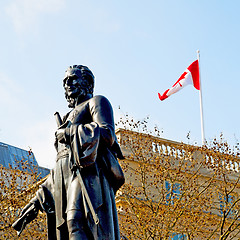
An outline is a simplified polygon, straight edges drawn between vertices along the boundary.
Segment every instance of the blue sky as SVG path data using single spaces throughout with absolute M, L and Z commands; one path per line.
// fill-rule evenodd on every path
M 26 149 L 30 146 L 33 150 L 40 165 L 53 168 L 55 160 L 55 152 L 53 144 L 56 125 L 53 113 L 58 110 L 63 116 L 68 110 L 62 86 L 62 81 L 65 69 L 70 65 L 77 64 L 87 65 L 93 72 L 96 78 L 95 94 L 105 95 L 113 105 L 116 121 L 122 113 L 127 113 L 137 119 L 149 116 L 151 126 L 156 125 L 163 130 L 162 137 L 173 140 L 201 144 L 199 93 L 191 85 L 160 103 L 157 93 L 162 93 L 176 82 L 187 66 L 197 58 L 196 50 L 200 49 L 201 57 L 200 61 L 202 82 L 205 131 L 206 139 L 209 141 L 223 133 L 230 144 L 234 144 L 240 137 L 238 108 L 240 96 L 239 66 L 240 40 L 239 30 L 240 18 L 239 12 L 240 2 L 236 0 L 229 1 L 217 0 L 219 1 L 171 0 L 167 1 L 157 0 L 144 1 L 140 0 L 99 0 L 5 0 L 1 3 L 0 16 L 0 107 L 1 111 L 0 126 L 0 141 Z M 185 138 L 190 130 L 190 140 Z

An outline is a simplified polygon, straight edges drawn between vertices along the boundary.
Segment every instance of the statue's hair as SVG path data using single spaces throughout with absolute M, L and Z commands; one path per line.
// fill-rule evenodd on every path
M 95 78 L 92 72 L 87 66 L 79 65 L 72 65 L 71 67 L 70 65 L 66 71 L 66 73 L 68 69 L 74 69 L 74 68 L 80 71 L 81 75 L 81 78 L 87 82 L 89 86 L 89 93 L 93 94 L 94 82 L 94 78 Z

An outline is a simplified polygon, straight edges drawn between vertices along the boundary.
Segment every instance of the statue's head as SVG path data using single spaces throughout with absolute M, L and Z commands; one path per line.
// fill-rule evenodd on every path
M 90 69 L 88 67 L 81 65 L 75 65 L 68 67 L 67 70 L 66 69 L 65 74 L 63 81 L 63 86 L 65 90 L 65 96 L 67 100 L 69 103 L 69 107 L 74 107 L 76 103 L 82 102 L 83 101 L 88 97 L 92 97 L 93 93 L 94 83 L 94 76 Z

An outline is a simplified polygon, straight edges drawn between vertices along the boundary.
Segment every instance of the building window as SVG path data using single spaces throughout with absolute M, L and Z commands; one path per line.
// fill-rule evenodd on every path
M 220 209 L 220 214 L 223 215 L 225 210 L 225 214 L 227 214 L 227 217 L 229 217 L 233 216 L 235 211 L 232 209 L 231 208 L 234 201 L 234 197 L 232 195 L 228 195 L 228 198 L 227 196 L 223 196 L 223 194 L 219 193 Z M 228 211 L 229 209 L 230 209 L 229 213 Z M 227 213 L 228 212 L 228 214 Z
M 165 187 L 167 192 L 166 196 L 166 200 L 167 204 L 172 203 L 170 204 L 174 204 L 174 199 L 179 199 L 181 191 L 181 184 L 179 183 L 175 183 L 171 184 L 170 182 L 166 181 L 165 182 Z
M 186 234 L 184 234 L 172 233 L 170 237 L 169 236 L 169 240 L 187 240 L 187 238 Z

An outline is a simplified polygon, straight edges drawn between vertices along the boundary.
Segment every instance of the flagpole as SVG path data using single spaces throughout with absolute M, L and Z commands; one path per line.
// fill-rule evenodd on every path
M 197 50 L 197 55 L 199 67 L 199 75 L 200 89 L 199 93 L 200 105 L 200 109 L 201 125 L 201 129 L 202 141 L 202 145 L 206 144 L 205 143 L 204 125 L 203 112 L 202 96 L 202 86 L 201 81 L 200 66 L 200 52 L 201 51 Z

